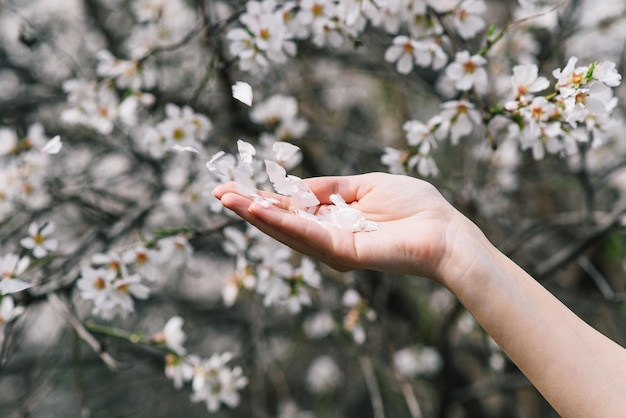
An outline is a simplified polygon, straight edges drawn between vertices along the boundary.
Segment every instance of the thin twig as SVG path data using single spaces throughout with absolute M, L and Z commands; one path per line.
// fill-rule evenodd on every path
M 578 147 L 579 149 L 579 168 L 577 176 L 584 194 L 586 209 L 585 221 L 590 224 L 593 220 L 593 211 L 595 199 L 595 190 L 592 183 L 588 166 L 588 150 L 593 141 L 593 133 L 589 133 L 589 140 L 588 144 L 581 143 Z
M 510 22 L 501 29 L 496 35 L 491 38 L 487 40 L 487 42 L 476 54 L 485 56 L 489 51 L 504 35 L 510 28 L 515 26 L 532 20 L 543 16 L 555 11 L 562 6 L 566 4 L 568 0 L 562 0 L 561 2 L 555 5 L 551 8 L 545 11 L 514 21 Z
M 167 44 L 154 47 L 143 56 L 139 59 L 137 61 L 141 63 L 145 61 L 152 56 L 162 52 L 166 52 L 175 50 L 184 46 L 188 43 L 198 34 L 205 28 L 204 22 L 200 21 L 194 28 L 187 33 L 184 37 L 177 41 L 170 44 Z
M 622 201 L 617 207 L 609 216 L 608 220 L 571 245 L 564 248 L 540 264 L 535 270 L 536 276 L 541 277 L 548 276 L 566 264 L 574 259 L 588 248 L 592 244 L 602 237 L 617 225 L 626 212 L 626 201 Z
M 423 418 L 422 412 L 417 399 L 410 384 L 398 371 L 394 369 L 395 377 L 399 385 L 412 418 Z
M 373 418 L 385 418 L 384 406 L 375 372 L 370 358 L 366 356 L 361 356 L 360 361 L 361 367 L 370 396 L 373 412 Z
M 52 306 L 67 319 L 69 323 L 81 339 L 89 345 L 96 355 L 98 355 L 104 363 L 108 366 L 111 371 L 119 371 L 119 363 L 109 354 L 103 350 L 100 344 L 89 332 L 78 319 L 74 316 L 65 302 L 55 293 L 48 294 L 48 299 Z
M 81 353 L 80 338 L 77 332 L 73 330 L 72 337 L 72 343 L 74 370 L 74 376 L 79 402 L 81 406 L 81 418 L 89 418 L 91 414 L 88 405 L 87 391 L 86 391 L 82 369 L 82 362 Z
M 582 256 L 577 259 L 578 265 L 588 274 L 595 283 L 598 288 L 604 297 L 608 300 L 614 300 L 616 295 L 609 282 L 604 276 L 594 265 L 586 256 Z
M 22 418 L 30 416 L 31 411 L 49 394 L 54 387 L 53 383 L 49 379 L 31 393 L 29 397 L 23 401 L 19 407 L 6 418 Z

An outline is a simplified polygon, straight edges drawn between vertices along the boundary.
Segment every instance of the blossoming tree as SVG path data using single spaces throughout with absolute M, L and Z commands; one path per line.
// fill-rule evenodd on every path
M 117 416 L 203 416 L 207 415 L 277 417 L 344 416 L 553 416 L 551 409 L 446 290 L 424 281 L 369 272 L 338 273 L 279 244 L 225 211 L 210 190 L 227 180 L 265 206 L 275 203 L 256 193 L 264 188 L 292 198 L 300 216 L 363 235 L 378 227 L 335 194 L 329 212 L 314 216 L 319 201 L 300 178 L 381 170 L 429 178 L 503 249 L 584 317 L 617 339 L 626 337 L 616 323 L 623 318 L 626 260 L 626 142 L 623 138 L 624 110 L 619 91 L 624 64 L 626 7 L 610 0 L 583 1 L 393 0 L 266 0 L 262 1 L 178 0 L 3 0 L 0 9 L 0 415 Z

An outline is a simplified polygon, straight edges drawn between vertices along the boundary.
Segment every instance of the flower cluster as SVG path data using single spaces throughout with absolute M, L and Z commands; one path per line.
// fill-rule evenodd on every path
M 343 320 L 343 328 L 351 334 L 354 341 L 358 344 L 363 344 L 366 340 L 367 335 L 366 334 L 364 324 L 365 321 L 374 321 L 376 318 L 376 312 L 369 307 L 367 300 L 360 295 L 355 289 L 349 289 L 344 292 L 342 299 L 343 306 L 347 308 L 348 311 Z
M 33 264 L 31 256 L 35 259 L 41 259 L 57 249 L 58 241 L 50 236 L 54 230 L 54 223 L 50 222 L 46 223 L 40 227 L 34 222 L 30 224 L 28 231 L 29 236 L 22 238 L 20 241 L 21 246 L 31 254 L 32 256 L 12 253 L 8 253 L 0 257 L 0 295 L 4 295 L 17 293 L 32 287 L 33 283 L 23 279 L 29 269 Z
M 441 355 L 434 347 L 427 346 L 419 347 L 409 346 L 396 351 L 393 355 L 393 362 L 396 369 L 404 376 L 412 378 L 418 376 L 422 376 L 429 377 L 434 375 L 441 370 L 443 363 Z
M 386 50 L 384 59 L 388 62 L 395 63 L 397 71 L 401 74 L 407 74 L 411 72 L 415 65 L 437 71 L 442 69 L 449 61 L 448 53 L 443 49 L 450 41 L 441 24 L 432 12 L 436 11 L 440 16 L 449 21 L 458 34 L 463 39 L 471 39 L 484 29 L 486 25 L 480 14 L 487 8 L 482 0 L 466 0 L 459 2 L 441 2 L 428 0 L 418 2 L 388 2 L 382 10 L 385 14 L 385 27 L 391 33 L 398 33 L 402 27 L 406 27 L 408 34 L 395 36 L 391 46 Z M 470 84 L 474 76 L 472 66 L 482 65 L 479 57 L 465 57 L 466 51 L 462 51 L 461 56 L 457 55 L 455 62 L 446 71 L 451 78 L 463 79 L 462 88 Z M 481 76 L 480 70 L 476 73 Z
M 20 292 L 34 286 L 31 282 L 24 280 L 27 271 L 33 264 L 33 259 L 41 259 L 57 249 L 58 245 L 57 239 L 51 237 L 55 227 L 54 223 L 50 222 L 45 223 L 40 227 L 34 221 L 28 228 L 28 236 L 21 239 L 20 244 L 30 255 L 30 256 L 21 251 L 20 254 L 8 253 L 0 257 L 0 295 L 10 294 Z
M 487 26 L 479 15 L 487 8 L 482 0 L 464 0 L 460 2 L 439 2 L 432 0 L 417 1 L 351 0 L 311 0 L 278 2 L 274 0 L 249 1 L 239 19 L 243 27 L 231 29 L 226 36 L 230 41 L 230 53 L 238 58 L 240 69 L 252 72 L 267 71 L 271 63 L 284 63 L 288 57 L 296 54 L 295 40 L 309 39 L 318 47 L 326 46 L 339 47 L 347 40 L 354 42 L 369 24 L 395 34 L 406 28 L 407 35 L 397 35 L 385 54 L 385 61 L 395 62 L 398 72 L 406 74 L 412 70 L 414 64 L 439 70 L 449 60 L 441 45 L 449 41 L 435 16 L 434 11 L 451 24 L 463 39 L 473 38 Z
M 452 144 L 457 144 L 460 139 L 470 134 L 476 126 L 481 123 L 481 115 L 471 102 L 462 99 L 445 102 L 441 106 L 441 113 L 431 118 L 426 124 L 417 120 L 407 121 L 403 127 L 406 133 L 407 141 L 411 148 L 405 152 L 391 147 L 387 147 L 384 154 L 381 158 L 381 162 L 389 167 L 390 172 L 398 174 L 412 171 L 416 169 L 421 176 L 437 176 L 439 170 L 431 154 L 438 146 L 438 142 L 449 138 Z
M 335 333 L 346 333 L 356 344 L 361 345 L 367 340 L 367 336 L 365 324 L 376 320 L 376 312 L 369 305 L 366 299 L 361 296 L 358 291 L 352 288 L 348 288 L 343 294 L 341 300 L 341 317 L 337 321 L 330 312 L 326 310 L 322 310 L 311 316 L 302 324 L 304 332 L 308 338 L 315 340 L 323 338 Z
M 154 51 L 161 47 L 166 47 L 181 41 L 189 31 L 190 25 L 193 21 L 193 15 L 183 0 L 136 0 L 131 3 L 132 14 L 135 20 L 134 30 L 126 40 L 124 48 L 128 55 L 136 61 L 142 61 Z
M 587 66 L 576 66 L 578 59 L 572 56 L 564 68 L 554 70 L 553 75 L 556 80 L 553 93 L 547 96 L 536 96 L 532 94 L 544 90 L 548 87 L 547 79 L 538 76 L 538 68 L 533 64 L 515 67 L 512 79 L 514 88 L 515 100 L 506 103 L 506 108 L 510 113 L 509 117 L 515 122 L 510 127 L 511 133 L 519 137 L 521 148 L 531 149 L 535 159 L 542 159 L 545 153 L 567 155 L 577 152 L 577 143 L 587 143 L 594 147 L 605 141 L 612 125 L 610 116 L 617 103 L 617 98 L 613 96 L 612 87 L 617 87 L 621 81 L 621 75 L 617 73 L 614 62 L 597 62 Z
M 99 81 L 92 81 L 80 78 L 67 80 L 63 84 L 63 90 L 68 96 L 69 107 L 61 113 L 61 120 L 68 124 L 84 126 L 104 135 L 112 133 L 117 123 L 123 126 L 132 126 L 136 124 L 139 106 L 150 106 L 155 99 L 152 95 L 138 91 L 133 91 L 120 97 L 120 92 L 116 87 L 116 80 L 123 80 L 124 84 L 131 82 L 117 76 L 115 79 L 105 78 Z
M 12 129 L 0 126 L 0 221 L 5 221 L 11 218 L 18 209 L 39 210 L 48 205 L 51 199 L 45 183 L 47 170 L 50 164 L 49 156 L 60 151 L 62 144 L 58 136 L 48 140 L 41 124 L 35 123 L 29 127 L 25 136 L 21 137 Z M 0 346 L 4 343 L 5 326 L 24 312 L 24 306 L 17 305 L 10 295 L 18 293 L 33 287 L 33 283 L 25 278 L 38 259 L 42 259 L 58 249 L 58 240 L 52 236 L 55 226 L 53 222 L 47 222 L 41 225 L 31 221 L 27 236 L 20 238 L 19 243 L 22 248 L 16 252 L 10 252 L 0 255 Z
M 212 129 L 212 123 L 205 115 L 195 112 L 192 108 L 185 106 L 181 108 L 169 102 L 165 107 L 165 119 L 157 124 L 154 128 L 148 128 L 144 134 L 143 145 L 153 156 L 158 158 L 163 156 L 168 151 L 173 149 L 197 152 L 204 148 L 203 143 L 207 138 Z
M 298 104 L 294 97 L 279 94 L 273 95 L 253 107 L 250 113 L 251 120 L 259 124 L 264 125 L 272 130 L 272 132 L 263 136 L 260 141 L 288 141 L 300 138 L 304 135 L 308 127 L 308 122 L 298 116 Z
M 166 262 L 169 267 L 176 267 L 184 265 L 191 255 L 192 250 L 186 239 L 182 236 L 172 236 L 159 240 L 157 244 L 147 247 L 141 243 L 122 252 L 114 251 L 94 254 L 91 258 L 90 263 L 82 266 L 80 277 L 76 284 L 82 298 L 92 303 L 92 314 L 108 320 L 112 319 L 117 316 L 124 318 L 130 313 L 134 312 L 134 299 L 147 299 L 150 293 L 150 289 L 146 284 L 152 283 L 157 280 L 158 271 Z
M 265 306 L 277 305 L 286 307 L 291 313 L 298 313 L 305 306 L 310 305 L 312 301 L 310 293 L 321 285 L 321 277 L 314 264 L 309 258 L 302 258 L 300 265 L 294 265 L 293 260 L 295 254 L 291 249 L 260 233 L 257 229 L 250 227 L 244 232 L 234 227 L 229 227 L 224 230 L 225 239 L 224 250 L 236 258 L 236 268 L 223 290 L 223 301 L 228 306 L 233 305 L 243 291 L 253 291 L 262 295 Z
M 50 164 L 50 154 L 41 151 L 49 142 L 45 134 L 43 126 L 37 122 L 29 127 L 25 136 L 19 136 L 14 129 L 0 126 L 0 219 L 12 213 L 18 208 L 39 209 L 49 205 L 50 197 L 45 184 L 46 174 Z
M 204 402 L 209 412 L 216 412 L 223 403 L 232 408 L 238 406 L 240 399 L 239 391 L 247 385 L 247 379 L 242 373 L 242 369 L 237 366 L 232 368 L 227 365 L 233 357 L 229 352 L 213 355 L 209 358 L 203 359 L 193 354 L 187 354 L 183 344 L 187 338 L 183 330 L 184 320 L 177 315 L 168 320 L 163 329 L 151 337 L 152 342 L 164 347 L 170 351 L 165 358 L 165 376 L 172 380 L 175 388 L 181 389 L 185 383 L 191 383 L 192 393 L 191 398 L 192 402 Z
M 340 321 L 336 321 L 332 314 L 327 311 L 321 311 L 310 317 L 303 324 L 303 328 L 308 338 L 313 339 L 318 339 L 323 338 L 335 332 L 346 332 L 356 344 L 360 345 L 364 344 L 367 338 L 365 323 L 374 321 L 376 317 L 375 311 L 369 307 L 367 300 L 360 295 L 358 291 L 352 288 L 348 288 L 342 295 L 342 317 Z
M 407 121 L 404 126 L 408 144 L 411 148 L 407 152 L 388 147 L 381 160 L 393 173 L 416 171 L 423 176 L 436 176 L 439 171 L 431 155 L 431 151 L 437 148 L 439 141 L 449 138 L 454 146 L 461 138 L 471 134 L 474 128 L 482 123 L 483 118 L 499 116 L 509 120 L 507 128 L 509 137 L 517 139 L 522 150 L 531 149 L 535 159 L 542 159 L 546 153 L 568 155 L 578 152 L 577 143 L 587 143 L 595 147 L 604 142 L 613 125 L 610 116 L 617 103 L 611 88 L 620 85 L 621 75 L 617 73 L 615 64 L 611 61 L 594 63 L 588 66 L 576 66 L 577 58 L 572 56 L 564 69 L 554 69 L 553 75 L 556 80 L 553 91 L 546 95 L 534 95 L 548 90 L 550 83 L 547 78 L 539 75 L 537 66 L 533 64 L 517 65 L 512 69 L 510 99 L 503 105 L 495 104 L 489 114 L 483 116 L 473 103 L 465 99 L 448 101 L 441 105 L 441 113 L 433 117 L 426 123 L 416 120 Z M 454 80 L 459 91 L 478 88 L 477 80 L 487 80 L 482 70 L 477 79 L 479 64 L 484 66 L 484 58 L 472 60 L 468 53 L 457 53 L 457 60 L 448 67 L 448 76 Z M 460 72 L 469 67 L 475 67 L 471 73 L 461 77 Z
M 233 358 L 230 353 L 226 352 L 221 354 L 215 354 L 211 357 L 207 359 L 194 361 L 193 375 L 191 383 L 192 389 L 191 402 L 204 402 L 211 413 L 217 411 L 222 403 L 232 408 L 238 406 L 240 399 L 239 390 L 247 386 L 248 379 L 242 374 L 242 369 L 238 366 L 231 368 L 226 364 Z

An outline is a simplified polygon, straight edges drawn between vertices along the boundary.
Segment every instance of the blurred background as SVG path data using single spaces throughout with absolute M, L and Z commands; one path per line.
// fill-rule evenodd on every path
M 8 306 L 0 309 L 3 336 L 0 357 L 0 416 L 7 417 L 343 417 L 554 417 L 558 416 L 447 290 L 425 279 L 364 271 L 338 273 L 320 264 L 321 286 L 310 291 L 312 303 L 294 312 L 285 306 L 265 306 L 265 299 L 242 281 L 240 266 L 228 245 L 235 230 L 257 240 L 236 218 L 218 210 L 210 191 L 217 182 L 204 165 L 219 150 L 236 155 L 236 140 L 242 139 L 262 149 L 268 141 L 287 140 L 301 148 L 301 162 L 288 171 L 298 176 L 343 175 L 389 170 L 380 160 L 386 148 L 409 149 L 403 124 L 408 120 L 428 121 L 451 96 L 439 71 L 418 66 L 405 75 L 383 57 L 396 35 L 370 22 L 357 34 L 342 33 L 336 45 L 305 35 L 292 39 L 298 53 L 248 71 L 233 45 L 233 29 L 245 27 L 246 2 L 207 0 L 0 0 L 0 251 L 6 272 L 9 254 L 27 255 L 28 251 L 19 241 L 28 236 L 30 224 L 54 223 L 57 246 L 43 257 L 34 257 L 21 277 L 34 287 L 11 295 L 19 314 L 12 318 Z M 624 133 L 624 87 L 618 87 L 611 128 L 602 142 L 580 142 L 574 155 L 548 155 L 537 161 L 494 124 L 476 127 L 456 145 L 442 140 L 432 154 L 440 175 L 428 178 L 501 249 L 580 316 L 620 344 L 625 344 L 626 210 L 626 144 Z M 553 84 L 552 70 L 565 67 L 570 56 L 578 57 L 580 65 L 612 60 L 623 75 L 626 49 L 626 4 L 608 0 L 543 2 L 487 1 L 481 17 L 487 23 L 474 38 L 453 38 L 445 51 L 481 49 L 486 35 L 507 28 L 486 54 L 490 88 L 470 99 L 486 108 L 504 102 L 513 65 L 533 62 Z M 248 381 L 235 405 L 210 412 L 204 402 L 191 402 L 192 384 L 177 388 L 165 373 L 169 350 L 153 338 L 175 314 L 184 318 L 185 350 L 206 359 L 217 353 L 232 352 L 229 367 L 240 367 Z M 135 297 L 126 315 L 99 316 L 77 283 L 87 275 L 83 267 L 117 262 L 116 255 L 129 253 L 139 243 L 160 251 L 158 262 L 142 283 L 151 290 L 148 298 Z M 231 86 L 242 79 L 253 87 L 254 105 L 250 108 L 232 98 Z M 200 154 L 170 152 L 171 137 L 190 135 Z M 316 2 L 304 1 L 267 3 L 247 7 L 284 8 L 286 18 Z M 57 155 L 42 154 L 39 150 L 54 135 L 60 135 L 64 146 Z M 235 282 L 237 301 L 228 300 L 223 290 Z M 428 10 L 446 28 L 450 15 Z M 280 252 L 263 240 L 256 247 Z M 417 17 L 421 1 L 412 2 Z M 300 263 L 297 254 L 286 258 Z M 408 32 L 402 25 L 395 34 Z

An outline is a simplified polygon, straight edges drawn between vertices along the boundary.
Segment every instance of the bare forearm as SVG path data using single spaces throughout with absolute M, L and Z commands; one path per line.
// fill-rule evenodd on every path
M 481 253 L 463 274 L 453 273 L 454 277 L 442 277 L 443 281 L 559 413 L 566 417 L 613 417 L 626 415 L 626 350 L 598 332 L 578 317 L 549 292 L 518 266 L 485 240 L 468 250 Z M 482 240 L 478 237 L 472 237 L 477 243 Z
M 223 203 L 264 232 L 297 250 L 323 261 L 339 270 L 370 268 L 432 278 L 450 289 L 560 414 L 566 417 L 611 417 L 626 416 L 626 351 L 590 327 L 518 266 L 496 249 L 473 223 L 452 208 L 432 186 L 409 177 L 385 175 L 381 173 L 344 178 L 318 178 L 309 183 L 321 201 L 326 201 L 330 193 L 341 192 L 342 196 L 378 223 L 379 229 L 373 232 L 354 233 L 337 228 L 327 228 L 291 213 L 288 199 L 279 200 L 283 205 L 267 208 L 238 193 L 232 184 L 216 188 L 215 194 Z

